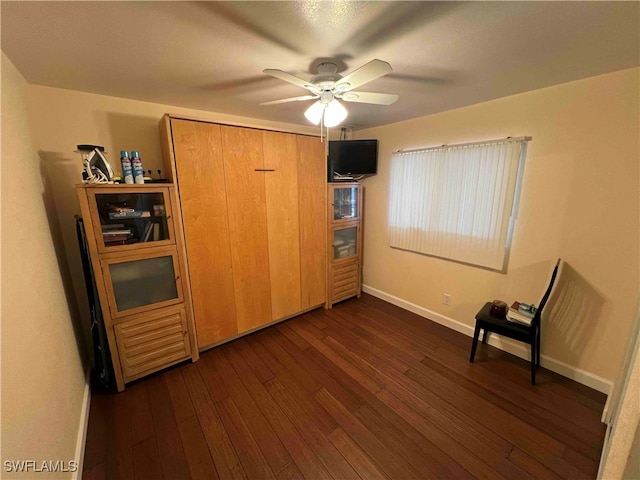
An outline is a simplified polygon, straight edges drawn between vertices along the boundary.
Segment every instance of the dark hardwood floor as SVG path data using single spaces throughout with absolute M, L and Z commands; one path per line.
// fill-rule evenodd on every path
M 486 345 L 479 346 L 474 365 L 467 362 L 472 339 L 363 293 L 362 298 L 342 302 L 329 311 L 319 309 L 203 353 L 198 363 L 186 363 L 132 384 L 122 394 L 92 393 L 84 469 L 84 479 L 302 479 L 422 479 L 439 478 L 578 479 L 595 478 L 605 430 L 599 419 L 606 396 L 542 368 L 536 386 L 530 386 L 529 363 Z

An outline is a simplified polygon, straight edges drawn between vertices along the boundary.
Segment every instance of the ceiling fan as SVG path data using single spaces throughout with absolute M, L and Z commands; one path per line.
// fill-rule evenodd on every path
M 347 117 L 347 111 L 338 99 L 348 102 L 365 103 L 381 105 L 391 105 L 398 99 L 398 95 L 392 94 L 365 92 L 356 92 L 352 90 L 392 72 L 390 64 L 376 58 L 344 77 L 337 72 L 338 66 L 332 62 L 323 62 L 318 65 L 316 74 L 308 81 L 278 69 L 266 69 L 262 72 L 308 90 L 312 94 L 261 103 L 260 105 L 272 105 L 297 101 L 318 100 L 305 111 L 305 117 L 314 124 L 329 127 L 336 126 Z

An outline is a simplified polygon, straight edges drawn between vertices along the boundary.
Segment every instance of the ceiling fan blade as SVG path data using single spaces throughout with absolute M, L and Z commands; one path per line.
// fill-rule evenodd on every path
M 290 102 L 301 101 L 316 99 L 319 97 L 315 95 L 306 95 L 304 96 L 294 97 L 278 100 L 267 102 L 260 103 L 259 105 L 272 105 Z
M 309 81 L 300 78 L 278 69 L 267 69 L 263 70 L 263 74 L 264 73 L 301 87 L 306 88 L 311 85 Z
M 376 59 L 374 59 L 336 82 L 335 88 L 342 91 L 349 91 L 378 78 L 390 73 L 393 71 L 389 63 Z M 349 86 L 340 88 L 340 86 L 345 84 L 349 84 Z
M 341 96 L 342 100 L 347 102 L 366 103 L 384 105 L 390 105 L 396 102 L 399 97 L 395 94 L 376 93 L 368 92 L 347 92 Z

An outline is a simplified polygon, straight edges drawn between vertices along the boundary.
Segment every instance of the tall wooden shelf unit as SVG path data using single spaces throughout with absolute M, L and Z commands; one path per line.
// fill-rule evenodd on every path
M 106 331 L 118 390 L 122 391 L 126 383 L 187 359 L 198 360 L 198 353 L 191 303 L 190 286 L 186 279 L 186 254 L 183 241 L 181 213 L 174 186 L 170 184 L 146 184 L 142 185 L 77 185 L 77 190 Z
M 356 182 L 350 183 L 328 183 L 328 250 L 327 254 L 328 262 L 328 308 L 338 302 L 354 296 L 361 297 L 362 237 L 362 185 Z

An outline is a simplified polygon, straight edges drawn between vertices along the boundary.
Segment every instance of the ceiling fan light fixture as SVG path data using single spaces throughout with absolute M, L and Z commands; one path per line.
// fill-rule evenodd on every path
M 348 113 L 344 106 L 341 103 L 334 99 L 327 106 L 325 110 L 324 119 L 324 124 L 328 127 L 333 127 L 339 124 L 347 118 Z
M 304 115 L 309 121 L 315 125 L 319 125 L 323 115 L 325 109 L 325 105 L 318 100 L 314 103 L 305 111 Z
M 349 102 L 367 103 L 377 105 L 390 105 L 397 100 L 398 95 L 366 92 L 352 92 L 352 90 L 392 72 L 392 68 L 388 63 L 378 59 L 374 59 L 344 77 L 338 73 L 338 67 L 336 63 L 331 61 L 322 62 L 316 66 L 317 72 L 309 81 L 278 69 L 264 69 L 264 73 L 294 85 L 303 87 L 312 94 L 262 103 L 262 105 L 272 105 L 290 102 L 316 99 L 318 100 L 303 113 L 312 124 L 321 126 L 321 138 L 324 127 L 333 127 L 338 125 L 348 117 L 348 111 L 338 99 Z

